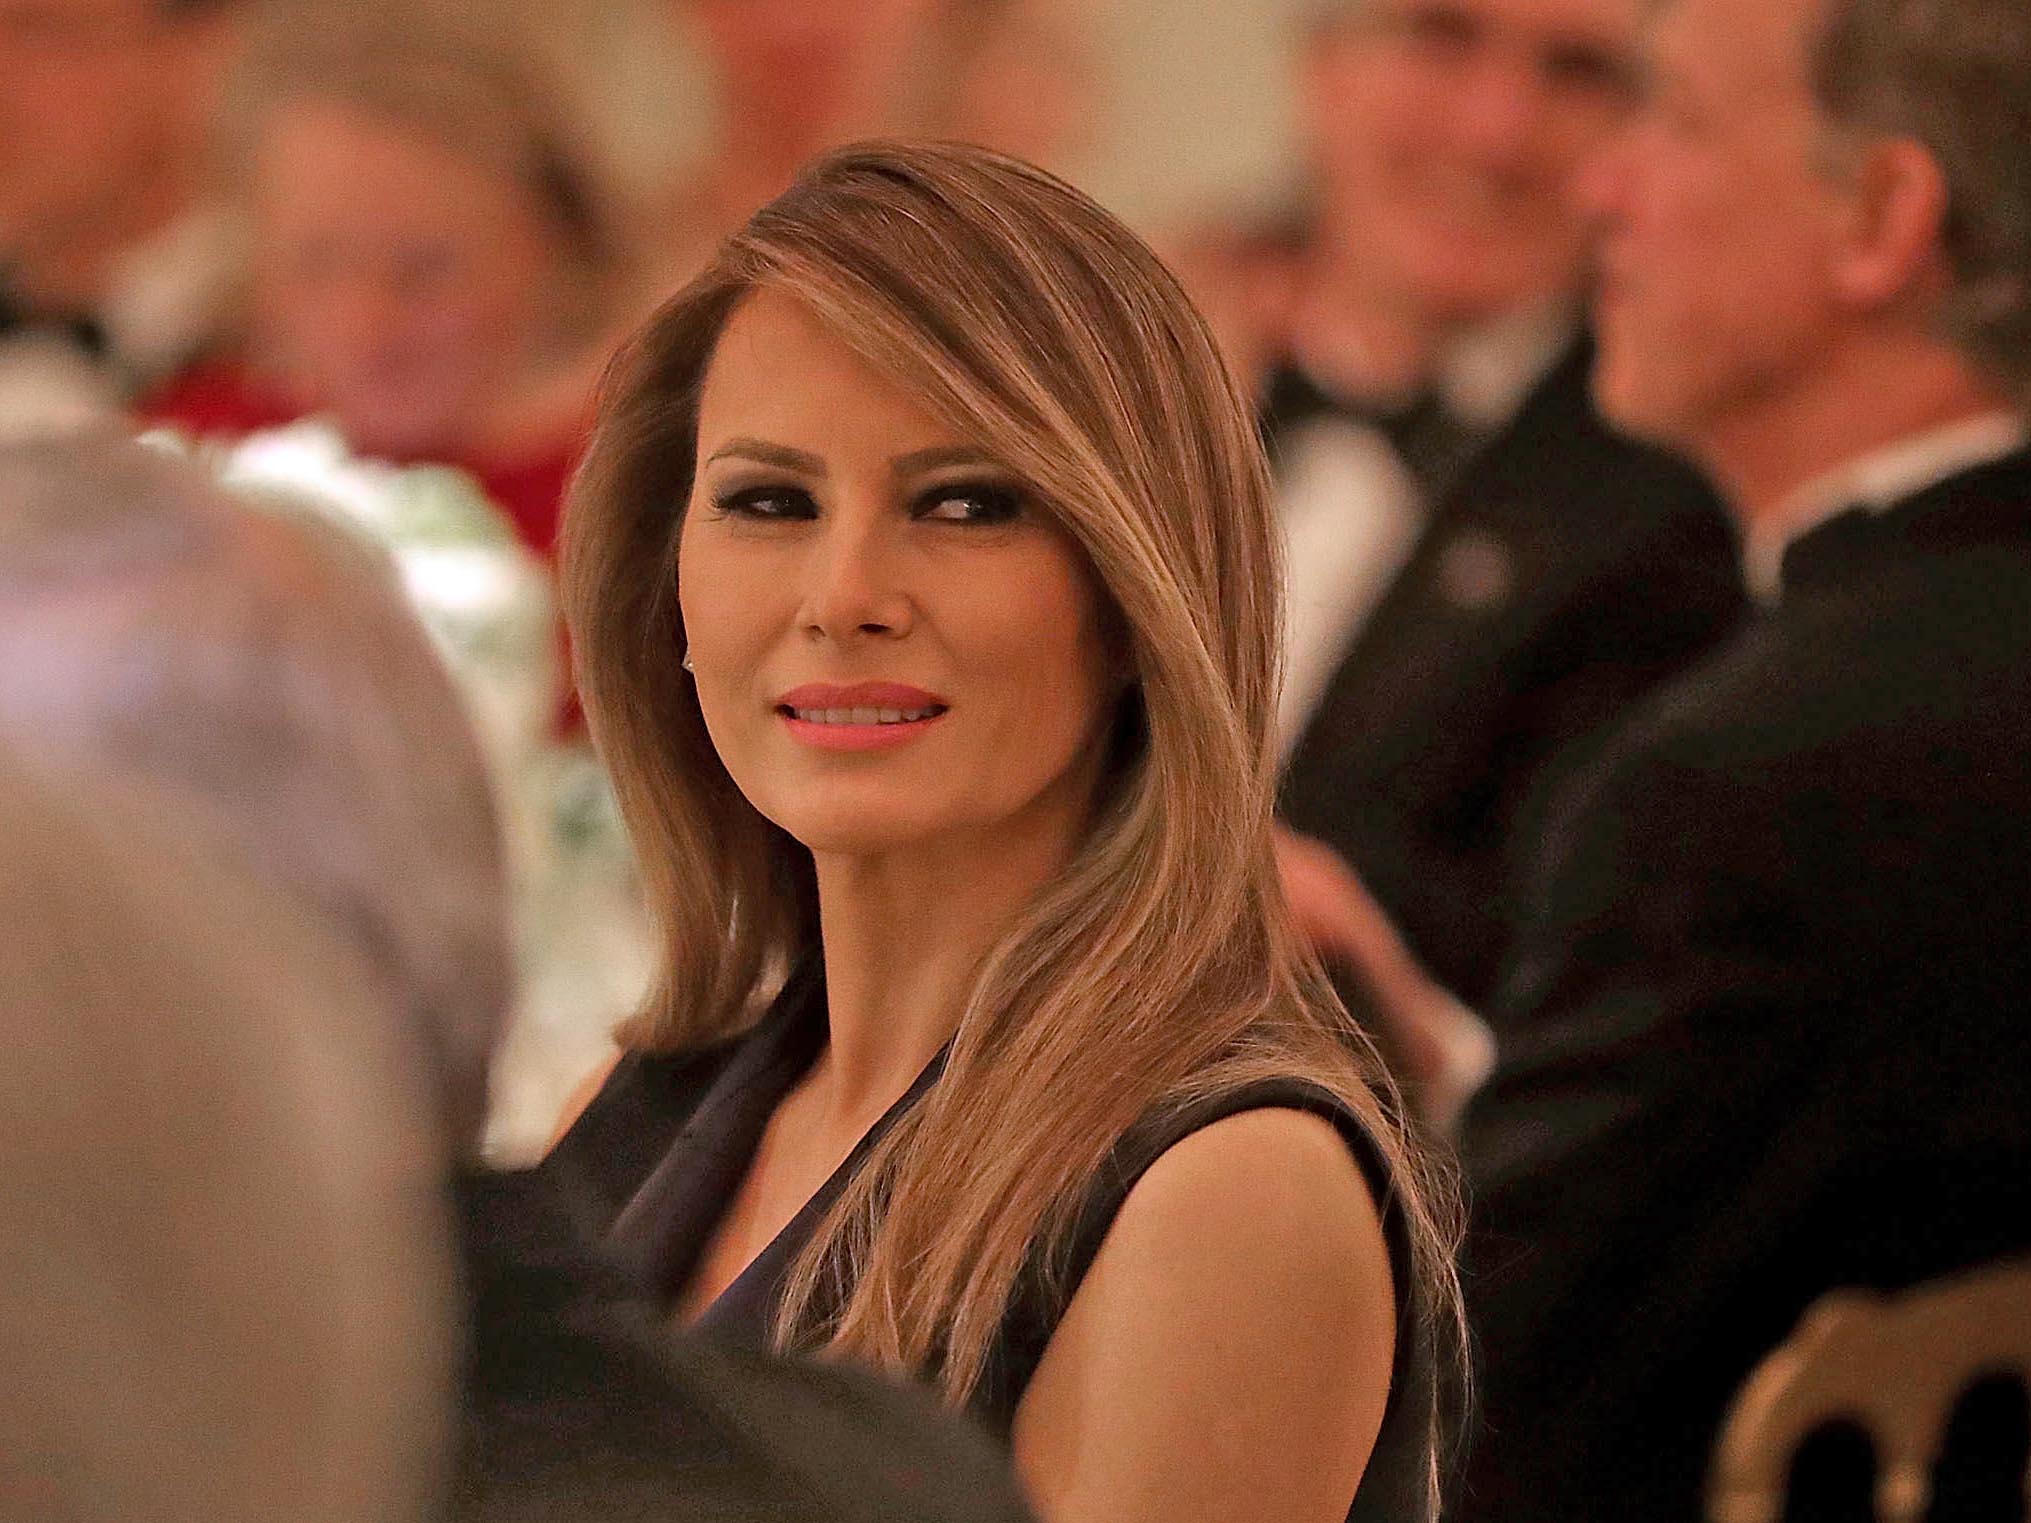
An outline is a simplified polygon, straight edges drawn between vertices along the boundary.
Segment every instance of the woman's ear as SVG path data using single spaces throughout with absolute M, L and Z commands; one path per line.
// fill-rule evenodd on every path
M 1850 220 L 1837 242 L 1832 273 L 1836 289 L 1849 304 L 1867 310 L 1897 305 L 1937 289 L 1946 275 L 1944 236 L 1949 199 L 1944 174 L 1933 154 L 1915 140 L 1898 138 L 1873 142 L 1861 151 L 1853 179 Z

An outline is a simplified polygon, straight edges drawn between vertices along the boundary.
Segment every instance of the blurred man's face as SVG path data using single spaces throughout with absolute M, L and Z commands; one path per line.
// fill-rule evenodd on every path
M 1577 171 L 1623 121 L 1632 101 L 1640 0 L 1366 0 L 1316 43 L 1308 68 L 1305 108 L 1313 150 L 1334 221 L 1376 258 L 1376 271 L 1430 320 L 1471 322 L 1497 316 L 1527 303 L 1578 290 L 1589 250 L 1573 192 Z
M 1594 385 L 1605 410 L 1630 429 L 1701 451 L 1755 415 L 1821 352 L 1840 318 L 1832 282 L 1834 246 L 1846 208 L 1839 188 L 1822 169 L 1820 126 L 1810 94 L 1807 58 L 1820 0 L 1677 0 L 1656 31 L 1652 94 L 1629 131 L 1591 169 L 1584 192 L 1605 226 L 1597 315 L 1601 352 Z
M 178 104 L 185 74 L 179 55 L 186 24 L 163 17 L 157 0 L 0 0 L 0 254 L 62 243 L 121 215 L 177 150 L 171 135 L 179 129 Z

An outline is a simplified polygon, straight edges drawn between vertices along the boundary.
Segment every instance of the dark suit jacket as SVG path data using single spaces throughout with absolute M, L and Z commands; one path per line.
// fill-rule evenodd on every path
M 624 1280 L 579 1248 L 584 1233 L 544 1175 L 475 1174 L 460 1179 L 457 1200 L 470 1318 L 458 1448 L 444 1516 L 459 1523 L 546 1523 L 568 1518 L 614 1523 L 885 1523 L 902 1517 L 941 1523 L 1027 1523 L 1003 1449 L 928 1398 L 859 1371 L 790 1363 L 677 1337 L 647 1311 Z
M 1739 619 L 1743 603 L 1733 537 L 1719 504 L 1691 471 L 1608 430 L 1586 395 L 1592 347 L 1582 342 L 1537 386 L 1510 426 L 1455 471 L 1410 559 L 1344 659 L 1292 754 L 1280 796 L 1285 817 L 1299 831 L 1325 839 L 1356 867 L 1429 969 L 1471 1005 L 1483 1002 L 1514 925 L 1510 855 L 1556 757 L 1567 757 L 1649 690 L 1696 658 Z M 1292 417 L 1270 415 L 1271 446 Z
M 1496 1075 L 1466 1114 L 1463 1146 L 1474 1223 L 1466 1268 L 1486 1420 L 1458 1518 L 1694 1520 L 1707 1458 L 1728 1396 L 1813 1299 L 1835 1285 L 1901 1286 L 2031 1244 L 2031 454 L 1926 491 L 1881 517 L 1851 513 L 1791 549 L 1783 605 L 1652 702 L 1555 816 L 1503 995 L 1505 1039 Z

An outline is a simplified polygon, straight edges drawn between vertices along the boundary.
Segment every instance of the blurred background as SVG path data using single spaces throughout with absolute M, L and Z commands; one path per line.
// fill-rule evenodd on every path
M 1161 228 L 1238 200 L 1255 201 L 1271 186 L 1292 181 L 1291 28 L 1317 5 L 1307 0 L 1054 0 L 1035 9 L 1052 12 L 1091 73 L 1077 95 L 1090 126 L 1056 166 L 1140 229 Z M 714 108 L 711 77 L 683 20 L 652 0 L 528 0 L 569 64 L 604 84 L 602 94 L 617 148 L 650 183 L 704 153 Z

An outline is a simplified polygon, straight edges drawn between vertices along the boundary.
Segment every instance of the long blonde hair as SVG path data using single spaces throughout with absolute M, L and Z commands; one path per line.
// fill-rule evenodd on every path
M 1074 859 L 985 959 L 961 1012 L 941 1082 L 887 1134 L 796 1264 L 781 1310 L 778 1339 L 932 1376 L 955 1405 L 971 1395 L 1024 1265 L 1049 1260 L 1110 1148 L 1143 1115 L 1272 1076 L 1308 1079 L 1339 1097 L 1377 1139 L 1412 1246 L 1419 1303 L 1456 1327 L 1449 1196 L 1403 1131 L 1378 1064 L 1291 927 L 1270 849 L 1280 618 L 1279 532 L 1251 410 L 1176 280 L 1138 239 L 1078 191 L 1019 161 L 959 145 L 872 143 L 828 155 L 724 245 L 711 266 L 662 310 L 616 364 L 566 522 L 565 592 L 586 708 L 633 832 L 663 939 L 663 975 L 623 1040 L 673 1050 L 724 1037 L 751 1023 L 772 972 L 817 952 L 811 856 L 744 801 L 716 756 L 678 661 L 686 642 L 675 589 L 678 531 L 694 468 L 699 390 L 721 327 L 746 294 L 762 286 L 793 296 L 865 359 L 1019 476 L 1085 551 L 1125 631 L 1137 678 L 1117 723 L 1117 756 L 1093 826 Z

